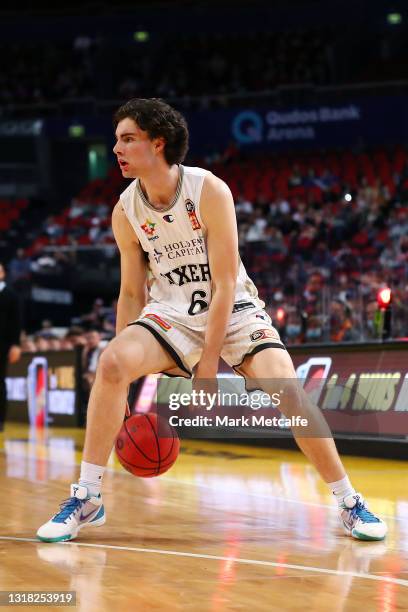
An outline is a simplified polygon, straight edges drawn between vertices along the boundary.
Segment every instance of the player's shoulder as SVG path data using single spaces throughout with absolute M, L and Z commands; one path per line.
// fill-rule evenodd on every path
M 113 208 L 111 217 L 113 234 L 119 246 L 121 243 L 128 242 L 139 242 L 136 234 L 132 228 L 128 218 L 123 200 L 120 198 Z
M 227 197 L 228 199 L 232 198 L 231 190 L 230 189 L 226 182 L 211 172 L 209 171 L 204 180 L 202 194 L 202 199 L 217 199 L 221 197 Z
M 203 168 L 194 166 L 187 166 L 183 165 L 183 169 L 184 177 L 205 177 L 210 171 L 207 170 Z
M 125 206 L 133 199 L 133 197 L 136 187 L 138 179 L 136 178 L 127 186 L 125 190 L 121 193 L 119 198 Z
M 224 181 L 209 170 L 200 167 L 184 166 L 184 171 L 185 175 L 195 177 L 204 177 L 203 186 L 203 197 L 214 195 L 216 196 L 222 193 L 226 193 L 231 194 L 230 190 L 228 186 Z

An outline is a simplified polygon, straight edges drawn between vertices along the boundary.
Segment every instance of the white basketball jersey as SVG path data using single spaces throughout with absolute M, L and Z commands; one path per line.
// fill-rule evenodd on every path
M 149 301 L 162 303 L 186 317 L 186 325 L 196 327 L 205 327 L 211 296 L 211 278 L 206 245 L 206 229 L 200 215 L 200 200 L 203 183 L 208 171 L 200 168 L 179 165 L 179 179 L 175 196 L 169 206 L 159 211 L 152 207 L 142 191 L 139 179 L 135 179 L 120 196 L 125 213 L 137 236 L 143 250 L 147 253 L 149 272 Z M 257 289 L 248 276 L 240 259 L 235 298 L 234 314 L 247 309 L 259 309 L 264 307 L 264 303 L 259 299 Z

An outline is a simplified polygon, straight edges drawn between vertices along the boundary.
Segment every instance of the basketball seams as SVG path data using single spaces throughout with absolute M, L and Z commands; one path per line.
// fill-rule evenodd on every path
M 156 469 L 158 474 L 160 473 L 161 459 L 160 446 L 158 436 L 154 426 L 151 421 L 148 415 L 149 414 L 144 414 L 145 417 L 149 423 L 155 437 L 157 449 L 158 457 L 158 465 Z M 156 414 L 156 419 L 158 419 L 158 417 Z
M 162 463 L 163 462 L 168 458 L 171 453 L 173 449 L 174 443 L 174 436 L 173 434 L 172 439 L 171 446 L 168 452 L 165 457 L 161 458 Z M 167 439 L 169 438 L 164 438 Z
M 133 439 L 133 438 L 130 433 L 127 426 L 126 421 L 124 421 L 124 426 L 127 434 L 129 438 L 132 442 L 135 447 L 141 454 L 145 459 L 149 461 L 153 464 L 157 463 L 157 459 L 153 459 L 146 455 L 144 452 L 137 444 Z M 159 456 L 159 462 L 160 460 L 160 454 Z
M 126 470 L 126 466 L 132 467 L 136 467 L 139 470 L 147 471 L 148 469 L 151 473 L 149 474 L 144 474 L 144 477 L 149 476 L 156 476 L 156 472 L 154 467 L 142 467 L 137 464 L 132 463 L 128 461 L 123 456 L 118 450 L 116 447 L 116 452 L 119 458 L 123 461 L 122 465 Z M 132 475 L 134 475 L 132 471 Z
M 160 461 L 163 462 L 169 457 L 173 450 L 174 445 L 174 441 L 177 435 L 177 433 L 175 437 L 175 430 L 170 424 L 166 422 L 171 433 L 171 440 L 172 438 L 171 446 L 168 452 L 165 456 L 166 457 L 161 457 L 161 455 L 159 441 L 160 438 L 165 439 L 170 439 L 170 436 L 158 436 L 154 430 L 154 432 L 156 436 L 156 440 L 158 445 L 159 451 Z M 156 413 L 157 425 L 157 430 L 159 429 L 160 425 L 158 421 L 161 417 Z M 148 414 L 145 414 L 146 418 L 148 418 L 149 422 L 152 426 L 150 419 L 148 417 Z

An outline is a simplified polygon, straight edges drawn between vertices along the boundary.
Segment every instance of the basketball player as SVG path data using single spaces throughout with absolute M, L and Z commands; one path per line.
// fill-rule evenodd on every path
M 184 117 L 159 99 L 133 99 L 118 109 L 114 118 L 117 140 L 114 150 L 124 177 L 135 179 L 122 194 L 112 214 L 113 231 L 121 254 L 121 284 L 118 304 L 116 336 L 101 355 L 89 401 L 85 442 L 79 482 L 71 486 L 71 497 L 62 503 L 59 512 L 38 529 L 37 536 L 41 541 L 56 542 L 75 538 L 82 527 L 103 525 L 105 513 L 101 495 L 103 473 L 124 418 L 128 386 L 132 381 L 147 374 L 160 372 L 190 377 L 194 373 L 195 380 L 216 378 L 220 356 L 246 378 L 264 381 L 282 379 L 296 381 L 296 376 L 292 362 L 239 258 L 236 220 L 233 200 L 228 185 L 207 170 L 182 165 L 188 146 L 188 130 Z M 347 534 L 362 540 L 381 540 L 386 536 L 387 526 L 369 511 L 361 495 L 354 490 L 347 476 L 330 433 L 323 437 L 303 437 L 294 432 L 299 447 L 314 465 L 337 499 L 341 521 Z M 316 410 L 308 402 L 306 393 L 292 393 L 292 401 L 280 407 L 285 414 L 294 410 L 315 420 Z

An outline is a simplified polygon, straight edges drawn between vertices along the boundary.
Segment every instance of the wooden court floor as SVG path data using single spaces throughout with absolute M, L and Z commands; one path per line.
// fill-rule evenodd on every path
M 408 475 L 406 462 L 345 457 L 345 462 L 354 484 L 370 501 L 372 508 L 388 520 L 389 534 L 384 543 L 358 542 L 342 535 L 333 501 L 314 470 L 297 452 L 197 441 L 183 442 L 181 455 L 172 470 L 157 479 L 138 479 L 125 472 L 112 456 L 104 481 L 104 498 L 108 522 L 102 527 L 82 531 L 79 539 L 65 544 L 46 544 L 35 541 L 35 530 L 56 511 L 61 500 L 68 496 L 69 484 L 76 481 L 84 432 L 80 430 L 28 430 L 26 426 L 8 425 L 0 438 L 0 591 L 74 590 L 77 598 L 76 609 L 86 612 L 119 610 L 256 611 L 289 610 L 391 612 L 408 609 Z

